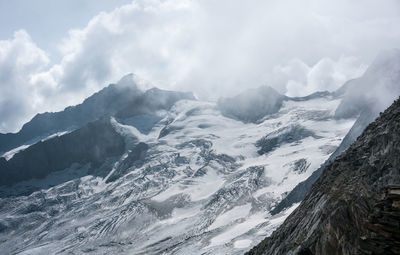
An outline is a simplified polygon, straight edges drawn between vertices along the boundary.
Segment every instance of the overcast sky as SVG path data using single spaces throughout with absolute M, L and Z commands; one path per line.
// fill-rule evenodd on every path
M 38 112 L 62 110 L 66 106 L 79 103 L 89 95 L 128 73 L 134 73 L 139 77 L 161 88 L 192 91 L 200 98 L 215 98 L 234 94 L 248 88 L 267 84 L 288 95 L 295 96 L 305 95 L 318 90 L 334 90 L 349 79 L 360 76 L 380 50 L 400 47 L 400 1 L 396 0 L 245 0 L 150 0 L 144 1 L 106 0 L 0 0 L 0 132 L 14 132 Z

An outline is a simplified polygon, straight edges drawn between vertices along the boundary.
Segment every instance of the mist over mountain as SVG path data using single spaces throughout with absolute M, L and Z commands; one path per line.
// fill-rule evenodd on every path
M 92 95 L 79 105 L 67 107 L 63 112 L 37 114 L 33 119 L 24 125 L 20 131 L 16 133 L 0 134 L 0 151 L 4 152 L 21 145 L 24 143 L 33 143 L 32 139 L 39 137 L 45 137 L 54 133 L 76 129 L 103 116 L 114 115 L 130 102 L 144 93 L 137 88 L 133 80 L 129 76 L 123 78 L 119 84 L 112 84 L 100 91 Z
M 399 254 L 400 248 L 399 242 L 400 196 L 399 192 L 400 186 L 399 157 L 400 99 L 398 99 L 368 127 L 346 151 L 325 167 L 324 171 L 300 205 L 272 235 L 245 254 Z
M 304 0 L 300 1 L 284 0 L 117 0 L 35 0 L 0 1 L 0 255 L 86 254 L 169 255 L 211 254 L 372 255 L 400 254 L 400 177 L 399 173 L 400 43 L 400 0 Z
M 346 150 L 394 97 L 398 89 L 400 59 L 395 50 L 381 54 L 361 77 L 347 82 L 336 92 L 321 91 L 304 97 L 288 97 L 267 86 L 251 89 L 235 96 L 222 98 L 216 102 L 198 100 L 190 93 L 163 90 L 156 88 L 140 89 L 132 75 L 125 76 L 118 83 L 110 85 L 89 97 L 77 106 L 68 107 L 62 112 L 40 114 L 24 125 L 19 133 L 1 135 L 3 152 L 0 158 L 0 248 L 8 253 L 42 254 L 51 249 L 54 253 L 103 254 L 115 253 L 126 254 L 155 254 L 162 253 L 185 254 L 242 254 L 271 234 L 279 227 L 292 212 L 303 215 L 303 206 L 297 207 L 316 179 L 320 182 L 331 168 L 333 160 Z M 251 251 L 264 252 L 264 243 Z M 384 120 L 394 118 L 382 117 L 379 126 L 384 125 Z M 383 93 L 369 93 L 380 89 Z M 359 95 L 354 92 L 363 87 Z M 290 246 L 279 246 L 285 250 Z
M 305 196 L 311 188 L 311 186 L 318 178 L 327 164 L 332 161 L 350 146 L 370 123 L 378 117 L 380 112 L 383 112 L 400 94 L 400 50 L 396 49 L 382 51 L 373 63 L 360 78 L 354 79 L 347 82 L 339 89 L 334 93 L 342 98 L 341 102 L 335 111 L 335 119 L 344 119 L 353 117 L 357 117 L 356 121 L 344 138 L 340 145 L 325 163 L 307 180 L 298 184 L 280 203 L 271 213 L 276 214 L 288 207 L 303 200 Z
M 338 107 L 335 113 L 335 118 L 345 118 L 358 115 L 363 111 L 367 109 L 377 118 L 377 113 L 381 112 L 389 106 L 397 97 L 400 93 L 400 88 L 398 84 L 400 77 L 400 49 L 393 49 L 381 52 L 360 78 L 351 80 L 343 86 L 344 93 L 344 97 L 341 103 Z
M 155 88 L 145 91 L 141 91 L 136 84 L 132 74 L 123 77 L 117 84 L 111 84 L 83 101 L 80 105 L 67 107 L 61 112 L 37 114 L 33 119 L 25 124 L 20 131 L 16 133 L 0 134 L 0 151 L 5 152 L 11 149 L 22 145 L 26 143 L 31 144 L 36 142 L 38 138 L 44 138 L 58 132 L 70 131 L 81 127 L 90 122 L 106 116 L 114 116 L 124 118 L 128 118 L 135 115 L 146 114 L 154 114 L 159 110 L 168 109 L 177 101 L 184 98 L 194 98 L 190 93 L 172 92 L 160 90 Z
M 272 88 L 267 86 L 263 86 L 256 89 L 251 89 L 244 92 L 234 97 L 230 98 L 222 98 L 218 100 L 218 105 L 222 113 L 228 117 L 232 117 L 245 122 L 256 122 L 260 120 L 265 116 L 275 113 L 279 111 L 282 105 L 283 101 L 286 97 L 280 94 Z
M 382 49 L 396 48 L 400 43 L 400 33 L 398 26 L 400 19 L 400 3 L 396 0 L 386 0 L 384 4 L 377 0 L 364 0 L 361 9 L 359 1 L 338 0 L 334 2 L 328 0 L 278 1 L 205 0 L 121 0 L 117 1 L 99 0 L 94 3 L 88 0 L 60 0 L 56 2 L 49 0 L 40 0 L 34 3 L 16 0 L 0 2 L 0 80 L 1 84 L 0 103 L 0 133 L 16 132 L 38 113 L 61 111 L 68 106 L 79 104 L 86 98 L 131 72 L 161 89 L 176 91 L 191 91 L 202 100 L 216 100 L 220 97 L 232 97 L 251 88 L 267 85 L 288 96 L 304 96 L 319 91 L 333 91 L 349 80 L 359 77 Z

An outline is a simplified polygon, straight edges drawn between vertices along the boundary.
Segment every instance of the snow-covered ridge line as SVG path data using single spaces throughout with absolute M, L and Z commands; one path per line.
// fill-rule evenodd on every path
M 18 197 L 13 200 L 13 210 L 5 209 L 1 211 L 6 226 L 13 226 L 15 217 L 25 224 L 32 224 L 37 227 L 28 231 L 21 225 L 10 227 L 2 234 L 0 247 L 9 252 L 42 252 L 50 248 L 56 252 L 68 250 L 77 253 L 84 252 L 99 254 L 113 253 L 130 254 L 143 254 L 161 253 L 188 254 L 200 251 L 206 254 L 240 254 L 273 231 L 295 207 L 272 217 L 269 212 L 297 183 L 309 177 L 329 156 L 353 124 L 354 119 L 337 120 L 332 117 L 340 99 L 323 96 L 304 100 L 287 100 L 282 103 L 281 109 L 270 118 L 266 118 L 259 123 L 247 123 L 223 116 L 215 103 L 190 100 L 181 100 L 175 103 L 170 110 L 162 113 L 158 119 L 144 116 L 138 120 L 147 119 L 149 127 L 137 126 L 134 120 L 111 118 L 110 123 L 117 133 L 124 138 L 126 146 L 125 152 L 95 171 L 105 170 L 107 174 L 102 177 L 90 176 L 91 167 L 77 165 L 74 169 L 62 172 L 75 171 L 77 178 L 49 189 L 36 192 L 27 197 Z M 314 134 L 287 141 L 260 156 L 256 142 L 272 133 L 275 138 L 287 134 L 276 131 L 297 125 Z M 41 208 L 44 218 L 30 217 L 37 212 L 35 208 Z M 80 169 L 90 175 L 82 177 L 78 175 Z M 0 209 L 3 202 L 8 204 L 8 197 L 0 200 Z M 51 224 L 46 227 L 45 218 L 51 218 Z M 28 213 L 21 213 L 28 207 L 34 208 Z M 37 238 L 26 241 L 28 236 Z M 64 222 L 69 224 L 55 228 Z M 56 238 L 60 234 L 64 235 L 62 239 Z M 62 196 L 64 200 L 53 200 Z M 40 207 L 31 207 L 36 203 Z
M 26 149 L 35 143 L 31 143 L 29 144 L 25 144 L 11 150 L 6 152 L 1 155 L 1 157 L 3 157 L 8 161 L 16 154 Z M 55 137 L 59 137 L 66 134 L 70 133 L 72 131 L 64 131 L 62 132 L 57 132 L 42 139 L 39 140 L 42 141 L 42 142 L 50 139 Z

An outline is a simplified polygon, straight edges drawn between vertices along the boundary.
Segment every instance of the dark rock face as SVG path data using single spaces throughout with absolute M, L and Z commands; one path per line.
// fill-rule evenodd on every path
M 104 118 L 88 124 L 82 128 L 65 135 L 59 137 L 55 137 L 45 141 L 41 141 L 16 154 L 8 162 L 2 157 L 0 161 L 0 174 L 2 177 L 0 180 L 0 185 L 11 185 L 18 182 L 35 178 L 42 178 L 53 172 L 59 171 L 69 167 L 74 163 L 84 164 L 91 163 L 92 167 L 99 167 L 108 158 L 120 155 L 125 151 L 125 143 L 123 137 L 115 131 L 109 119 Z
M 372 113 L 369 109 L 365 109 L 360 115 L 337 149 L 334 151 L 326 162 L 320 166 L 317 170 L 313 172 L 311 176 L 304 181 L 299 183 L 271 212 L 272 216 L 273 215 L 277 214 L 296 203 L 300 202 L 304 199 L 306 195 L 310 190 L 312 185 L 319 177 L 322 173 L 323 169 L 338 156 L 348 148 L 357 138 L 362 132 L 368 124 L 372 122 L 378 115 L 378 113 Z
M 400 185 L 400 98 L 374 122 L 369 125 L 363 133 L 349 149 L 326 167 L 320 177 L 314 184 L 304 200 L 300 205 L 273 234 L 251 250 L 246 254 L 400 254 L 398 230 L 397 226 L 400 221 L 398 210 L 398 202 L 394 202 L 390 205 L 382 200 L 390 185 Z M 389 225 L 388 229 L 381 224 L 385 221 Z M 376 240 L 368 243 L 371 247 L 366 246 L 366 240 Z M 380 202 L 387 206 L 379 206 Z M 384 233 L 389 234 L 382 239 Z M 393 218 L 387 220 L 388 215 Z
M 400 252 L 400 201 L 400 186 L 389 186 L 383 198 L 374 205 L 373 212 L 365 223 L 364 226 L 369 230 L 375 233 L 375 235 L 367 237 L 362 235 L 360 244 L 362 252 L 369 254 L 373 253 L 376 254 L 399 254 Z
M 125 118 L 140 114 L 153 114 L 155 111 L 165 109 L 163 110 L 167 110 L 173 106 L 177 101 L 185 99 L 193 100 L 195 99 L 192 93 L 179 92 L 162 90 L 157 88 L 153 88 L 146 91 L 141 97 L 137 98 L 137 100 L 133 100 L 117 113 L 116 116 L 118 118 Z
M 140 165 L 143 158 L 148 148 L 148 144 L 140 143 L 133 148 L 127 148 L 123 136 L 118 133 L 110 122 L 110 117 L 114 116 L 121 123 L 134 126 L 142 133 L 148 133 L 154 125 L 160 121 L 161 117 L 156 113 L 160 110 L 168 110 L 178 101 L 182 99 L 195 100 L 194 96 L 190 93 L 167 91 L 154 88 L 143 92 L 138 89 L 132 75 L 127 75 L 116 84 L 112 84 L 91 96 L 80 105 L 69 107 L 60 112 L 39 114 L 29 122 L 17 134 L 0 134 L 0 153 L 19 146 L 25 143 L 33 144 L 26 149 L 15 154 L 9 161 L 0 156 L 0 197 L 19 195 L 27 195 L 39 189 L 51 187 L 70 180 L 90 174 L 97 176 L 107 177 L 107 182 L 115 181 L 133 167 Z M 129 153 L 127 158 L 108 176 L 109 172 L 113 169 L 112 163 L 125 152 Z M 42 141 L 47 135 L 66 130 L 76 130 L 68 134 Z
M 115 114 L 128 104 L 129 102 L 137 100 L 143 93 L 138 89 L 133 81 L 128 82 L 130 77 L 125 77 L 117 84 L 112 84 L 84 100 L 81 104 L 69 107 L 60 112 L 50 113 L 49 112 L 38 114 L 30 121 L 26 123 L 18 133 L 0 134 L 0 152 L 4 152 L 21 145 L 35 138 L 46 136 L 56 132 L 79 128 L 103 116 L 110 116 Z
M 147 151 L 150 147 L 148 145 L 142 142 L 138 144 L 129 152 L 127 157 L 120 163 L 112 174 L 107 178 L 106 183 L 108 183 L 116 180 L 120 177 L 127 173 L 129 169 L 137 167 L 139 167 L 143 164 L 143 160 Z
M 5 152 L 35 138 L 46 136 L 56 132 L 80 128 L 90 122 L 105 116 L 114 116 L 118 118 L 128 118 L 139 115 L 151 115 L 160 109 L 168 110 L 173 104 L 182 99 L 195 99 L 191 93 L 178 92 L 162 90 L 155 88 L 150 89 L 143 93 L 136 87 L 135 83 L 129 75 L 121 79 L 118 84 L 112 84 L 89 97 L 81 104 L 74 106 L 65 108 L 65 110 L 60 112 L 38 114 L 32 120 L 25 124 L 18 133 L 0 134 L 0 153 Z M 156 117 L 152 116 L 146 120 L 149 122 L 159 121 Z M 140 127 L 144 132 L 149 131 L 144 127 Z
M 280 94 L 276 91 L 270 87 L 265 86 L 255 89 L 251 89 L 244 92 L 234 97 L 230 98 L 223 98 L 218 101 L 218 106 L 222 113 L 228 117 L 232 117 L 245 122 L 256 122 L 264 117 L 264 116 L 278 112 L 281 107 L 283 102 L 286 97 Z
M 170 125 L 166 125 L 160 132 L 158 138 L 158 139 L 162 138 L 166 136 L 172 132 L 181 130 L 184 128 L 182 127 Z
M 337 96 L 337 93 L 333 92 L 325 91 L 321 91 L 319 92 L 315 92 L 307 96 L 301 97 L 287 97 L 292 101 L 307 101 L 312 99 L 325 97 L 332 96 Z
M 293 164 L 291 168 L 292 171 L 298 173 L 302 173 L 306 171 L 309 167 L 311 163 L 310 163 L 305 159 L 304 158 L 302 159 L 296 160 Z
M 126 125 L 133 126 L 141 133 L 147 135 L 152 129 L 155 125 L 163 119 L 163 117 L 155 114 L 140 114 L 124 119 L 119 119 L 118 121 L 122 124 Z
M 289 143 L 297 142 L 307 137 L 313 136 L 312 137 L 319 138 L 312 131 L 308 130 L 303 127 L 299 125 L 292 125 L 290 126 L 281 128 L 269 134 L 256 142 L 256 147 L 259 147 L 258 153 L 261 155 L 265 154 L 284 144 Z

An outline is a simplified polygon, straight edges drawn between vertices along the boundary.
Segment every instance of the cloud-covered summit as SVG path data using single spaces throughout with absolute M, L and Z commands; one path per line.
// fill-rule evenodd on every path
M 57 44 L 61 60 L 54 61 L 48 49 L 40 49 L 29 36 L 29 31 L 20 30 L 8 39 L 0 40 L 0 66 L 5 67 L 0 69 L 0 132 L 15 131 L 26 121 L 38 112 L 60 110 L 66 106 L 78 103 L 91 94 L 112 82 L 116 82 L 124 75 L 131 72 L 161 88 L 192 91 L 199 97 L 216 99 L 220 96 L 230 96 L 251 87 L 268 85 L 287 95 L 296 96 L 320 90 L 333 90 L 349 79 L 359 76 L 381 49 L 392 48 L 400 45 L 400 2 L 393 0 L 382 2 L 377 0 L 331 1 L 308 0 L 299 2 L 287 1 L 269 1 L 253 0 L 244 2 L 239 0 L 201 1 L 153 0 L 149 1 L 137 0 L 108 12 L 102 12 L 92 18 L 85 27 L 70 30 Z

